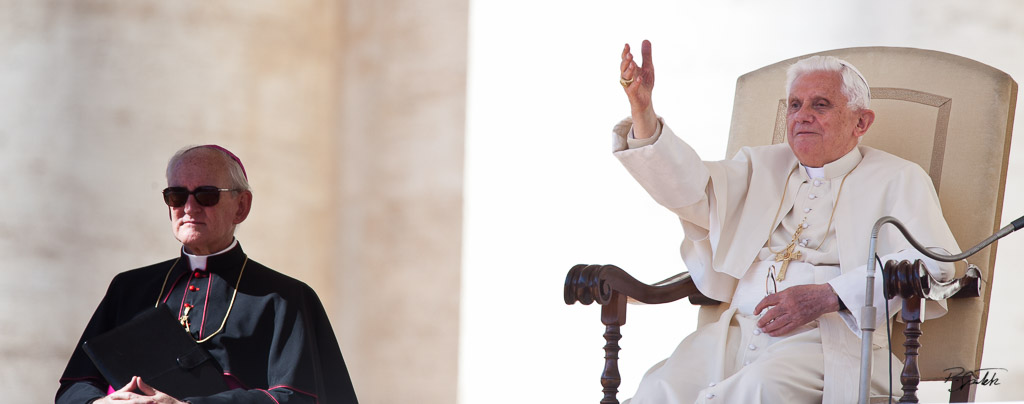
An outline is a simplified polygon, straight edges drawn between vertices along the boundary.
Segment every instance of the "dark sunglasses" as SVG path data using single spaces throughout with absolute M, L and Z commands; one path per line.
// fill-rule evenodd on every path
M 212 186 L 198 186 L 195 190 L 191 191 L 184 187 L 168 187 L 162 191 L 165 203 L 171 207 L 183 207 L 187 202 L 189 195 L 194 195 L 197 203 L 202 206 L 209 207 L 216 205 L 219 201 L 221 192 L 237 191 L 234 189 L 223 189 Z

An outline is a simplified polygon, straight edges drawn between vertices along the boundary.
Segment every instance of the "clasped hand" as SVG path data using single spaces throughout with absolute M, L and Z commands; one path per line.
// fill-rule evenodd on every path
M 132 380 L 122 388 L 107 396 L 94 401 L 93 403 L 107 404 L 111 403 L 124 404 L 184 404 L 184 403 L 164 393 L 157 390 L 143 382 L 141 378 L 137 376 L 133 376 Z
M 820 285 L 801 285 L 790 287 L 780 292 L 767 295 L 754 309 L 754 315 L 760 315 L 764 310 L 764 315 L 758 320 L 757 325 L 762 331 L 774 337 L 784 335 L 816 319 L 824 314 L 839 310 L 839 299 L 829 284 Z

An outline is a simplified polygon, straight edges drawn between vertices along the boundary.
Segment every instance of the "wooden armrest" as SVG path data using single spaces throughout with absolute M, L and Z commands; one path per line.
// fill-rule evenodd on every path
M 684 272 L 651 285 L 639 281 L 617 266 L 611 265 L 589 265 L 581 264 L 573 267 L 567 274 L 564 290 L 564 300 L 566 304 L 571 305 L 577 302 L 588 305 L 596 301 L 599 305 L 605 305 L 612 301 L 614 291 L 640 303 L 651 304 L 667 303 L 689 297 L 692 304 L 717 304 L 718 302 L 705 297 L 699 292 L 689 274 Z
M 571 268 L 566 277 L 564 288 L 564 301 L 568 306 L 578 302 L 588 305 L 596 301 L 601 307 L 601 321 L 607 327 L 604 336 L 605 366 L 601 378 L 604 395 L 603 403 L 619 403 L 616 397 L 621 380 L 618 368 L 618 353 L 620 349 L 618 342 L 622 337 L 619 328 L 625 324 L 626 316 L 627 300 L 632 299 L 642 303 L 653 304 L 666 303 L 690 297 L 691 302 L 713 301 L 701 295 L 688 273 L 682 273 L 652 285 L 645 284 L 637 280 L 620 268 L 613 265 L 590 265 L 580 264 Z
M 901 261 L 889 260 L 883 268 L 883 275 L 886 286 L 886 298 L 890 299 L 898 295 L 906 299 L 913 298 L 924 298 L 930 300 L 940 300 L 950 298 L 967 298 L 980 296 L 980 285 L 979 280 L 981 276 L 980 270 L 974 265 L 969 265 L 968 270 L 963 277 L 944 282 L 937 281 L 926 271 L 924 263 L 920 260 L 916 260 L 912 263 L 906 260 Z
M 960 290 L 950 297 L 956 299 L 961 298 L 975 298 L 981 296 L 981 271 L 975 264 L 968 264 L 965 276 L 956 281 L 960 284 Z

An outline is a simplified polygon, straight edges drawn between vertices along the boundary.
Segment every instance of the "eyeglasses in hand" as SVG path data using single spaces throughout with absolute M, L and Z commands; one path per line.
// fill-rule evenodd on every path
M 774 265 L 771 265 L 769 269 L 767 274 L 765 283 L 766 291 L 766 296 L 776 293 L 777 291 L 776 279 L 775 274 L 776 270 Z

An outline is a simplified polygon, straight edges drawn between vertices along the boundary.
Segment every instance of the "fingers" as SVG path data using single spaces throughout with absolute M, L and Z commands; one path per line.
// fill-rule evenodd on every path
M 134 375 L 131 380 L 123 387 L 116 391 L 118 393 L 124 392 L 128 392 L 134 390 L 135 386 L 136 377 Z
M 766 296 L 754 309 L 754 315 L 760 315 L 763 310 L 764 314 L 758 319 L 756 326 L 769 335 L 776 336 L 781 335 L 786 332 L 786 328 L 791 328 L 793 320 L 793 315 L 787 310 L 790 306 L 783 303 L 783 292 L 778 293 Z
M 115 392 L 99 400 L 93 401 L 93 403 L 133 403 L 144 398 L 144 397 L 134 393 L 128 392 Z
M 97 403 L 106 403 L 143 404 L 162 402 L 175 402 L 174 400 L 143 382 L 141 378 L 137 376 L 133 376 L 132 380 L 126 385 L 119 390 L 99 400 L 95 401 Z M 141 394 L 132 392 L 137 389 Z
M 622 61 L 620 65 L 620 77 L 627 80 L 632 79 L 636 74 L 636 70 L 640 68 L 638 67 L 633 59 L 632 55 L 627 55 Z
M 137 376 L 133 376 L 131 380 L 123 387 L 114 393 L 128 393 L 137 389 L 138 387 L 138 381 L 141 380 Z
M 774 306 L 778 304 L 780 300 L 780 293 L 776 293 L 767 296 L 763 299 L 755 306 L 754 310 L 754 314 L 758 315 L 765 309 L 769 307 Z
M 766 311 L 764 315 L 759 318 L 757 322 L 757 326 L 763 330 L 767 327 L 778 318 L 782 314 L 781 309 L 773 308 Z
M 636 72 L 638 67 L 635 63 L 631 62 L 622 73 L 621 78 L 628 80 L 632 79 L 637 78 Z
M 629 64 L 634 64 L 632 54 L 631 54 L 628 42 L 624 47 L 621 56 L 620 73 L 625 73 L 626 69 L 631 65 Z
M 146 395 L 149 396 L 156 394 L 158 391 L 153 388 L 147 384 L 140 378 L 139 378 L 137 383 L 140 391 L 141 392 Z
M 151 402 L 156 403 L 180 403 L 177 399 L 170 396 L 146 384 L 140 377 L 137 382 L 140 391 L 146 396 L 151 399 Z
M 789 317 L 788 315 L 783 315 L 776 318 L 768 324 L 762 327 L 761 326 L 762 332 L 766 333 L 771 336 L 776 337 L 784 335 L 795 329 L 796 325 Z

